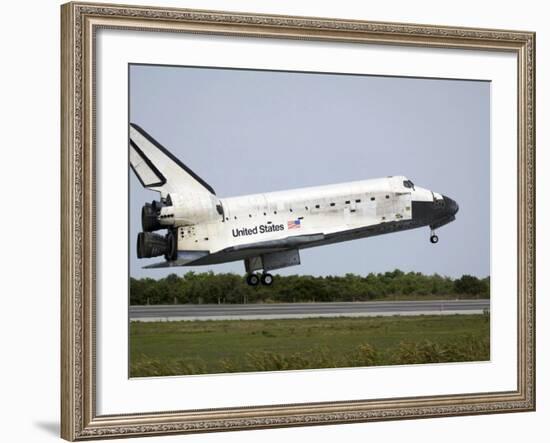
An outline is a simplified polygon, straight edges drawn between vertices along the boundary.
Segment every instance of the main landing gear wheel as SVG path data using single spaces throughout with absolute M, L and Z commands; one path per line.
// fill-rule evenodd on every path
M 261 277 L 261 282 L 263 285 L 270 286 L 273 284 L 274 279 L 272 275 L 268 273 L 263 273 Z
M 246 280 L 247 284 L 251 286 L 256 286 L 259 284 L 260 280 L 260 278 L 255 274 L 249 274 L 248 276 L 247 274 Z
M 438 243 L 439 239 L 437 235 L 436 234 L 432 234 L 430 237 L 430 241 L 433 245 L 434 244 Z

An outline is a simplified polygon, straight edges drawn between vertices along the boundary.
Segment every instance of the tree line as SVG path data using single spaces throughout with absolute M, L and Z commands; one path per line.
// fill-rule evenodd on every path
M 188 272 L 181 277 L 176 274 L 171 274 L 161 279 L 144 278 L 140 279 L 130 278 L 130 305 L 162 304 L 261 303 L 321 302 L 387 300 L 399 298 L 405 299 L 442 298 L 489 298 L 490 290 L 490 277 L 483 278 L 467 275 L 454 279 L 436 274 L 432 275 L 396 270 L 379 274 L 371 273 L 365 277 L 350 273 L 343 276 L 325 276 L 317 277 L 306 275 L 277 276 L 274 284 L 269 287 L 262 286 L 252 287 L 246 284 L 244 276 L 232 273 L 215 274 L 211 272 L 203 273 Z

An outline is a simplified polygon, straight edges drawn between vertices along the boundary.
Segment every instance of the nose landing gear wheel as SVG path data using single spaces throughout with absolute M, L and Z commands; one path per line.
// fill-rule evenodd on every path
M 251 286 L 256 286 L 259 284 L 260 280 L 260 278 L 255 274 L 249 274 L 248 276 L 247 274 L 246 280 L 247 284 Z
M 270 286 L 272 285 L 274 280 L 272 275 L 268 273 L 264 273 L 261 277 L 261 282 L 263 285 Z
M 439 239 L 437 235 L 433 234 L 430 237 L 430 241 L 433 245 L 434 244 L 438 243 Z

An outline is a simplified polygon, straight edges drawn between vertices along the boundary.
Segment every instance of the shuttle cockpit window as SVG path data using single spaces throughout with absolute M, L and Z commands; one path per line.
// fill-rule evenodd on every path
M 407 180 L 403 181 L 403 183 L 404 187 L 413 189 L 414 191 L 414 184 L 413 182 L 409 180 Z

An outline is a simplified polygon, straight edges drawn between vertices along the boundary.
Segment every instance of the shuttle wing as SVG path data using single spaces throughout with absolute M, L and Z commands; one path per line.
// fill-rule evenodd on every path
M 140 127 L 132 122 L 129 129 L 130 165 L 143 186 L 152 190 L 160 192 L 163 197 L 172 192 L 187 193 L 185 192 L 215 194 L 215 190 L 209 185 Z
M 260 253 L 267 253 L 290 249 L 298 248 L 311 243 L 321 241 L 325 238 L 324 234 L 318 233 L 320 234 L 311 234 L 295 236 L 290 236 L 285 238 L 274 240 L 270 240 L 238 245 L 227 248 L 220 252 L 254 251 Z
M 238 245 L 223 249 L 214 253 L 207 251 L 178 251 L 178 256 L 176 260 L 159 262 L 149 265 L 143 267 L 145 268 L 164 268 L 171 267 L 200 265 L 218 263 L 222 263 L 228 260 L 239 260 L 254 256 L 299 248 L 318 242 L 322 241 L 326 238 L 324 234 L 310 234 L 297 236 L 288 237 L 281 239 L 264 241 Z

